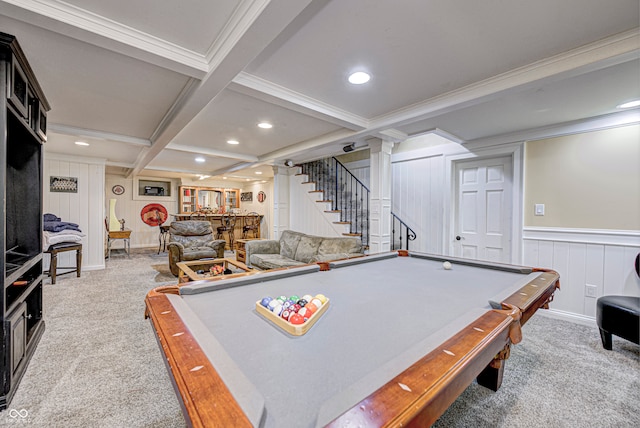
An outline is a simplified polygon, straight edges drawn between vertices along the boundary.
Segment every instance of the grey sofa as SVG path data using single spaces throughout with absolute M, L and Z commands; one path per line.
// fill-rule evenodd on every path
M 294 266 L 310 263 L 355 257 L 363 255 L 363 249 L 360 237 L 319 237 L 288 230 L 284 230 L 281 235 L 279 240 L 249 240 L 245 245 L 247 264 L 251 267 L 268 270 L 278 268 Z
M 175 221 L 171 223 L 169 230 L 170 235 L 167 247 L 169 255 L 169 262 L 171 271 L 173 275 L 178 276 L 179 270 L 177 266 L 177 262 L 197 260 L 208 258 L 223 258 L 226 242 L 225 240 L 215 240 L 212 228 L 210 222 L 206 221 L 200 221 L 188 220 L 186 221 Z

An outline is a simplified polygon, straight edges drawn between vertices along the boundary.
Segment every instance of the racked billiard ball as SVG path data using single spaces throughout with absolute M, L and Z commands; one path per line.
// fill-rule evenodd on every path
M 287 297 L 283 295 L 282 295 L 278 297 L 277 296 L 277 300 L 280 300 L 282 304 L 283 303 L 287 300 Z
M 314 297 L 317 299 L 321 301 L 321 303 L 325 303 L 327 299 L 323 294 L 318 294 Z
M 308 294 L 305 295 L 301 298 L 305 300 L 308 302 L 310 302 L 313 298 L 314 297 Z
M 301 308 L 301 307 L 298 303 L 292 305 L 288 308 L 292 311 L 297 313 Z
M 315 304 L 311 303 L 308 303 L 305 307 L 305 309 L 314 313 L 316 312 L 318 308 Z
M 280 315 L 282 319 L 288 320 L 290 316 L 293 313 L 288 310 L 289 309 L 284 309 Z
M 305 320 L 309 319 L 313 314 L 315 312 L 305 307 L 304 307 L 297 313 L 301 315 L 302 315 Z
M 290 323 L 295 325 L 302 324 L 305 322 L 304 318 L 302 315 L 295 313 L 290 316 L 289 321 Z
M 316 298 L 315 298 L 309 303 L 313 303 L 316 307 L 320 308 L 321 307 L 323 303 L 320 299 Z
M 272 311 L 276 306 L 280 304 L 280 303 L 277 299 L 273 299 L 271 300 L 270 300 L 267 306 L 268 309 Z
M 261 301 L 261 304 L 263 307 L 268 308 L 269 304 L 273 299 L 271 297 L 267 296 L 268 297 L 264 297 Z
M 293 300 L 291 301 L 296 302 L 300 299 L 300 297 L 296 295 L 293 295 L 289 297 L 289 300 Z
M 304 299 L 300 299 L 295 303 L 299 304 L 302 308 L 303 307 L 308 303 L 308 301 Z
M 277 304 L 272 310 L 272 311 L 275 315 L 280 316 L 280 315 L 283 311 L 284 310 L 282 305 L 281 304 Z

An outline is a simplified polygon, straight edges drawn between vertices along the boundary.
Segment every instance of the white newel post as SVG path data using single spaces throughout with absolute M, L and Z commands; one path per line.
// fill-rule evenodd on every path
M 274 183 L 273 187 L 274 191 L 273 214 L 273 235 L 270 239 L 279 239 L 280 233 L 285 230 L 289 229 L 290 225 L 290 215 L 289 180 L 291 169 L 285 167 L 273 166 L 274 178 Z
M 386 141 L 378 141 L 369 143 L 370 151 L 370 237 L 369 241 L 370 253 L 376 253 L 390 251 L 391 245 L 391 179 L 391 154 L 393 143 Z

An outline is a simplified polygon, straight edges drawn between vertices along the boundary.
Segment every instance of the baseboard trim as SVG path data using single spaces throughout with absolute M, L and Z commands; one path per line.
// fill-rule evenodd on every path
M 640 231 L 632 230 L 589 229 L 555 228 L 531 227 L 525 227 L 523 230 L 523 240 L 531 240 L 548 241 L 610 245 L 633 247 L 640 247 Z
M 560 320 L 567 321 L 591 327 L 596 327 L 596 321 L 594 317 L 568 312 L 552 309 L 547 310 L 539 310 L 536 312 L 536 316 L 539 314 L 547 317 Z

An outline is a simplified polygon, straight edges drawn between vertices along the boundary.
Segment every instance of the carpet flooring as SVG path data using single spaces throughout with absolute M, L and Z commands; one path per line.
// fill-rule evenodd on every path
M 81 279 L 71 275 L 59 277 L 55 286 L 45 280 L 44 295 L 46 329 L 19 387 L 7 410 L 0 413 L 0 426 L 21 426 L 54 428 L 105 427 L 183 428 L 185 424 L 149 322 L 143 318 L 145 295 L 151 288 L 177 282 L 169 271 L 165 253 L 158 256 L 151 250 L 133 250 L 130 259 L 113 253 L 106 270 L 83 272 Z M 433 427 L 640 427 L 640 366 L 638 346 L 614 337 L 614 351 L 605 351 L 601 346 L 597 328 L 561 321 L 539 313 L 523 327 L 524 341 L 513 348 L 506 366 L 502 388 L 496 393 L 472 383 Z

